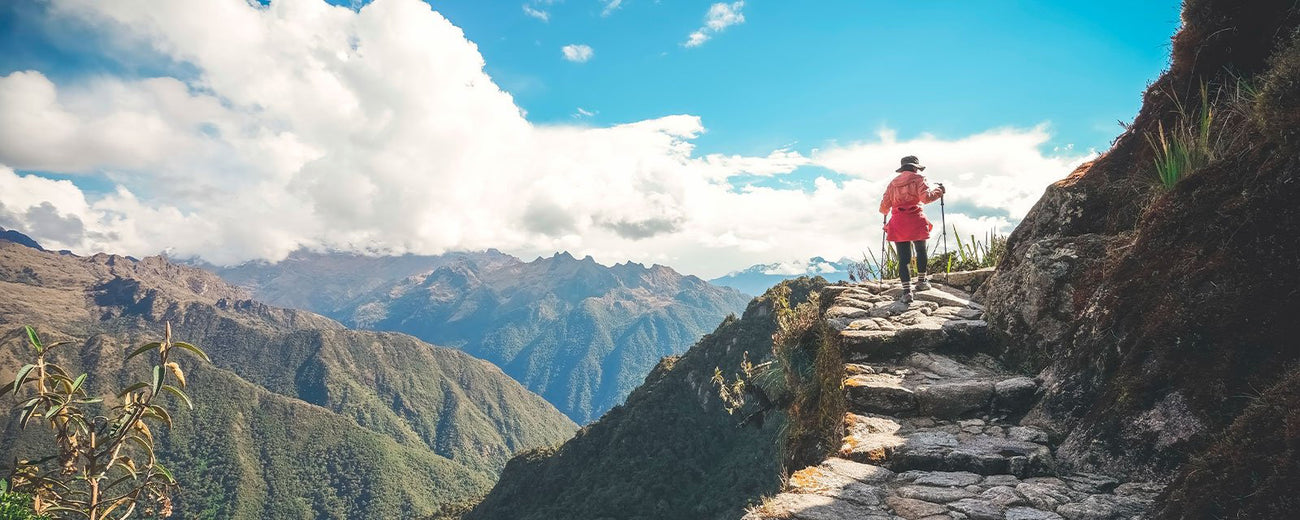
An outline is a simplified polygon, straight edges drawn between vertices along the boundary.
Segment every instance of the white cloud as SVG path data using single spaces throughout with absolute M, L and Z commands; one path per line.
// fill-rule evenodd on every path
M 593 49 L 589 46 L 584 44 L 569 44 L 561 48 L 564 59 L 577 63 L 584 63 L 588 61 L 593 57 L 594 53 Z
M 616 10 L 622 6 L 623 0 L 601 0 L 604 5 L 604 7 L 601 13 L 601 17 L 606 17 L 612 14 Z
M 549 22 L 550 14 L 549 12 L 527 4 L 523 4 L 522 7 L 524 13 L 528 16 L 535 18 L 544 22 Z
M 714 34 L 719 33 L 731 26 L 740 24 L 745 22 L 745 18 L 742 12 L 744 5 L 744 0 L 740 0 L 730 3 L 721 2 L 712 4 L 705 16 L 705 22 L 703 26 L 689 35 L 687 41 L 682 44 L 687 47 L 695 47 L 701 45 L 710 39 Z
M 1047 156 L 1040 150 L 1051 138 L 1046 125 L 1026 130 L 1010 128 L 997 129 L 956 140 L 945 140 L 926 134 L 901 143 L 894 131 L 880 131 L 876 140 L 832 147 L 813 152 L 813 163 L 845 174 L 862 177 L 879 175 L 884 166 L 894 166 L 903 155 L 917 155 L 927 167 L 925 174 L 933 182 L 943 182 L 950 192 L 946 203 L 974 211 L 978 208 L 1004 213 L 1018 219 L 1028 211 L 1041 195 L 1046 181 L 1060 178 L 1088 157 L 1095 155 L 1091 152 L 1077 153 L 1069 146 Z
M 1043 154 L 1047 128 L 995 130 L 955 140 L 924 136 L 903 141 L 887 131 L 869 140 L 810 151 L 776 150 L 764 156 L 697 154 L 692 141 L 706 130 L 695 115 L 674 115 L 609 127 L 541 126 L 529 123 L 513 100 L 485 74 L 483 58 L 459 29 L 419 0 L 378 0 L 355 11 L 314 0 L 281 0 L 257 9 L 242 2 L 53 0 L 56 12 L 83 20 L 116 40 L 144 45 L 196 72 L 192 78 L 125 79 L 104 76 L 58 84 L 35 70 L 0 76 L 0 226 L 26 231 L 50 247 L 92 253 L 199 255 L 218 263 L 280 258 L 301 247 L 401 254 L 495 247 L 526 257 L 564 249 L 607 262 L 657 262 L 705 276 L 796 257 L 854 257 L 879 244 L 878 198 L 900 155 L 919 154 L 932 177 L 949 183 L 949 222 L 976 233 L 993 228 L 1008 229 L 1049 182 L 1066 175 L 1084 154 Z M 809 187 L 735 186 L 737 176 L 779 177 L 805 165 L 823 166 L 848 176 L 818 179 Z M 83 191 L 71 182 L 15 173 L 12 168 L 71 174 L 111 186 L 106 193 Z
M 589 111 L 581 107 L 577 107 L 576 112 L 573 116 L 575 119 L 590 118 L 595 116 L 599 112 Z

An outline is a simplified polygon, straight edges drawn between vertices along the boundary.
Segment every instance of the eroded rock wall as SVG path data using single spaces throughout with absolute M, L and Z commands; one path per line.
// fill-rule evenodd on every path
M 1278 511 L 1279 495 L 1221 496 L 1204 475 L 1188 479 L 1195 462 L 1227 447 L 1230 437 L 1251 438 L 1252 426 L 1236 424 L 1246 409 L 1268 399 L 1285 400 L 1287 393 L 1268 393 L 1300 359 L 1300 320 L 1295 319 L 1300 281 L 1291 259 L 1300 258 L 1300 219 L 1295 205 L 1300 192 L 1300 138 L 1300 46 L 1293 44 L 1300 10 L 1293 2 L 1198 0 L 1184 4 L 1184 26 L 1174 40 L 1171 68 L 1146 91 L 1142 110 L 1110 151 L 1051 187 L 1009 239 L 1009 254 L 980 293 L 987 305 L 987 319 L 1010 364 L 1039 374 L 1045 395 L 1024 419 L 1060 437 L 1057 462 L 1077 469 L 1128 474 L 1175 481 L 1167 497 L 1205 496 L 1221 510 L 1179 510 L 1168 517 L 1234 516 L 1241 511 Z M 1197 102 L 1203 84 L 1217 111 L 1212 136 L 1225 142 L 1216 158 L 1167 190 L 1157 187 L 1149 136 L 1179 123 L 1174 100 Z M 1262 456 L 1264 466 L 1219 468 L 1220 479 L 1296 482 L 1296 462 Z M 1296 442 L 1298 429 L 1276 428 L 1259 430 L 1279 452 Z M 1255 508 L 1250 501 L 1274 504 Z

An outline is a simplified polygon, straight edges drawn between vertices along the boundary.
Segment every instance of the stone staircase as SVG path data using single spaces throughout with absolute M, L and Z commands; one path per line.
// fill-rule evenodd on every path
M 823 317 L 839 333 L 847 360 L 844 384 L 849 411 L 845 419 L 846 435 L 838 455 L 791 475 L 784 491 L 747 514 L 743 520 L 919 519 L 1028 520 L 1111 520 L 1141 518 L 1162 487 L 1150 482 L 1125 482 L 1107 475 L 1058 472 L 1047 432 L 1016 423 L 1035 402 L 1038 386 L 1034 379 L 1007 371 L 981 349 L 990 343 L 982 307 L 962 291 L 943 286 L 917 293 L 911 305 L 895 301 L 902 289 L 884 282 L 830 287 L 823 296 L 835 298 Z

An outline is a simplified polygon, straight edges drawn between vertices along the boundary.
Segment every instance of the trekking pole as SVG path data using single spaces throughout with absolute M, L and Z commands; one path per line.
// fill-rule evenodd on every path
M 886 243 L 886 234 L 885 227 L 887 226 L 888 218 L 888 213 L 882 215 L 882 241 L 880 261 L 877 267 L 877 276 L 880 282 L 884 282 L 884 275 Z
M 945 260 L 945 276 L 944 283 L 948 285 L 949 279 L 949 273 L 951 264 L 951 260 L 948 256 L 948 252 L 946 238 L 946 215 L 944 194 L 941 192 L 941 224 L 943 227 L 942 232 L 943 252 L 943 256 Z M 938 184 L 942 189 L 942 183 Z

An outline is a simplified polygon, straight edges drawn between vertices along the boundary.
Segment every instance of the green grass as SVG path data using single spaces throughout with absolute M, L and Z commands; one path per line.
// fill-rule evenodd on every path
M 1154 155 L 1155 175 L 1161 187 L 1168 190 L 1192 173 L 1221 158 L 1232 148 L 1242 133 L 1240 123 L 1250 119 L 1253 105 L 1261 93 L 1250 81 L 1236 77 L 1230 84 L 1212 89 L 1206 82 L 1200 85 L 1198 106 L 1193 110 L 1176 97 L 1172 97 L 1176 114 L 1174 122 L 1167 129 L 1163 121 L 1158 122 L 1155 135 L 1148 133 L 1146 137 Z
M 933 256 L 930 262 L 933 273 L 965 271 L 994 267 L 999 263 L 1006 253 L 1007 236 L 992 231 L 986 232 L 982 238 L 972 234 L 963 241 L 961 233 L 953 225 L 952 234 L 956 248 L 946 253 L 940 253 Z M 935 269 L 939 266 L 943 266 L 944 270 Z
M 942 236 L 933 236 L 927 247 L 929 255 L 927 268 L 930 274 L 972 270 L 996 266 L 1006 252 L 1007 236 L 992 231 L 986 232 L 982 238 L 972 234 L 964 241 L 960 232 L 953 225 L 952 234 L 954 249 L 943 253 Z M 872 250 L 864 253 L 862 261 L 854 263 L 849 269 L 850 279 L 856 281 L 895 279 L 899 278 L 899 260 L 895 247 L 891 244 L 884 252 L 884 257 L 878 257 Z M 918 272 L 915 256 L 909 265 L 913 273 Z

